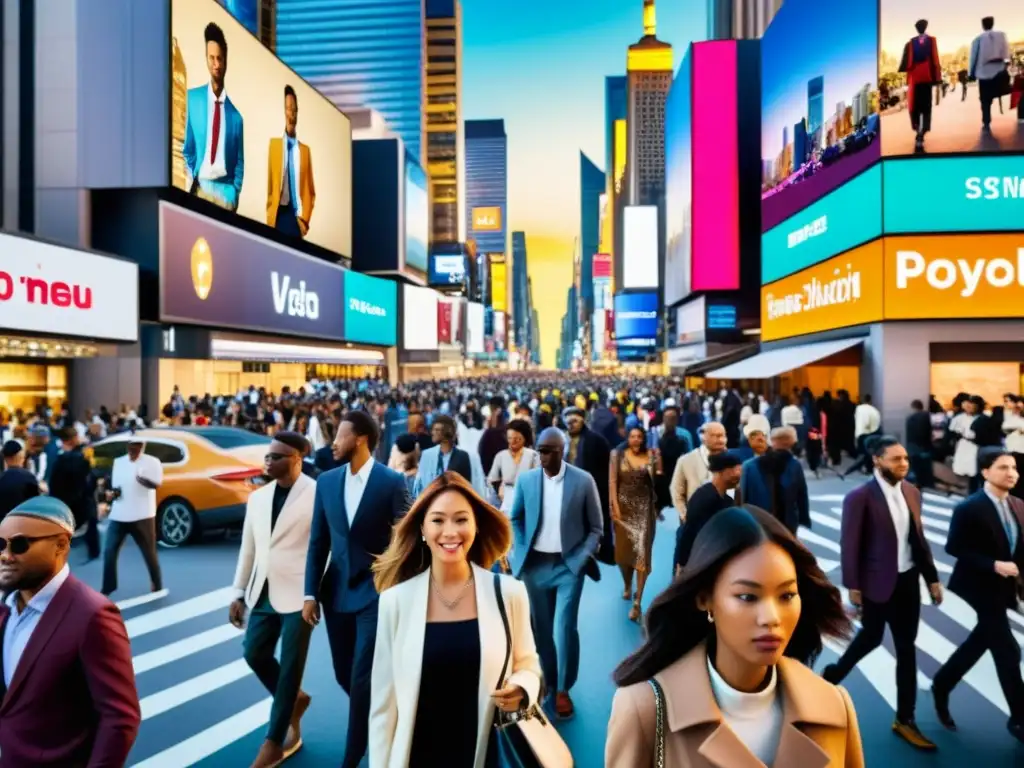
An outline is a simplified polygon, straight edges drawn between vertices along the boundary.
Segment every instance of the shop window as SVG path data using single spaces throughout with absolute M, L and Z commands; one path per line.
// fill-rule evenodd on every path
M 158 459 L 163 464 L 178 464 L 184 462 L 185 458 L 184 450 L 178 446 L 170 444 L 157 442 L 147 442 L 144 451 L 146 454 Z
M 259 373 L 266 374 L 271 372 L 271 364 L 268 362 L 242 362 L 242 373 Z

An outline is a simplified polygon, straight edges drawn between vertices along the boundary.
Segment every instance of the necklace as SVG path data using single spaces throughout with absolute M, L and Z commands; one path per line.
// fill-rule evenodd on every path
M 472 574 L 460 591 L 457 597 L 452 600 L 447 599 L 442 592 L 439 586 L 431 574 L 431 582 L 436 595 L 443 605 L 450 610 L 454 610 L 464 598 L 469 588 L 474 582 Z

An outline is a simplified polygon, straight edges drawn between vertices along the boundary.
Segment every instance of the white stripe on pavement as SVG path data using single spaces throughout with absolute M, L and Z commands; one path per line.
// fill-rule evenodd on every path
M 139 701 L 143 720 L 159 715 L 243 678 L 252 673 L 245 659 L 240 659 L 148 696 Z
M 924 511 L 939 515 L 946 518 L 952 518 L 953 510 L 931 504 L 925 503 L 921 505 Z
M 129 638 L 136 638 L 220 609 L 226 608 L 234 598 L 235 589 L 228 587 L 158 609 L 128 620 L 125 624 Z
M 813 495 L 809 496 L 810 501 L 835 502 L 842 502 L 846 496 L 839 494 L 825 494 L 823 495 Z
M 949 528 L 949 524 L 947 522 L 930 517 L 926 515 L 922 515 L 922 523 L 927 526 L 930 526 L 939 530 L 948 532 Z M 842 509 L 839 507 L 832 507 L 828 510 L 837 516 L 841 519 L 842 515 Z
M 239 639 L 243 636 L 244 632 L 227 623 L 185 638 L 142 654 L 133 658 L 134 672 L 138 675 L 189 656 L 228 641 Z
M 952 505 L 957 504 L 965 498 L 957 494 L 950 496 L 942 495 L 929 491 L 924 491 L 923 496 L 930 500 Z
M 135 764 L 132 768 L 178 768 L 193 765 L 214 754 L 265 725 L 269 720 L 273 699 L 269 697 L 260 702 L 145 760 Z
M 833 529 L 838 531 L 841 530 L 841 523 L 832 517 L 816 511 L 810 511 L 810 517 L 812 521 Z
M 161 599 L 169 595 L 169 589 L 163 589 L 158 591 L 119 601 L 115 604 L 118 609 L 123 612 L 123 611 Z
M 827 574 L 839 567 L 842 564 L 838 561 L 822 558 L 816 558 L 819 566 L 823 572 Z
M 806 542 L 820 546 L 836 553 L 840 553 L 841 549 L 840 545 L 827 538 L 820 535 L 806 528 L 800 527 L 798 534 L 799 538 Z

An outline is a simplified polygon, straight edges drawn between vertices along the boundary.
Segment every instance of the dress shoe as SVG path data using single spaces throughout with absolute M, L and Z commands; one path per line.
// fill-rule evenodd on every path
M 925 751 L 933 751 L 937 749 L 936 745 L 921 733 L 913 719 L 903 720 L 898 719 L 893 722 L 892 731 L 916 748 Z
M 1018 721 L 1012 719 L 1007 722 L 1007 730 L 1019 741 L 1024 742 L 1024 722 Z
M 282 746 L 268 740 L 265 740 L 254 762 L 252 763 L 251 768 L 275 768 L 283 763 L 284 757 L 284 750 Z
M 567 692 L 558 692 L 555 698 L 555 709 L 557 717 L 562 720 L 566 720 L 572 718 L 575 713 L 574 705 L 571 698 Z
M 934 704 L 939 722 L 948 730 L 953 731 L 957 730 L 956 724 L 949 711 L 949 692 L 933 687 L 932 693 Z

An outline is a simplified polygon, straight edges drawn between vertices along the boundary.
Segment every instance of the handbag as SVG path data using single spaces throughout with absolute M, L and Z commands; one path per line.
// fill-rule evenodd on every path
M 666 706 L 664 694 L 662 687 L 656 680 L 652 678 L 648 682 L 654 692 L 656 708 L 656 727 L 654 768 L 665 768 L 665 740 L 666 718 Z
M 515 713 L 506 713 L 496 708 L 492 738 L 496 741 L 497 768 L 573 768 L 573 760 L 571 752 L 537 702 L 532 702 L 525 709 Z M 494 589 L 505 632 L 506 642 L 506 655 L 497 689 L 504 687 L 512 650 L 512 639 L 509 621 L 502 593 L 500 575 L 494 574 Z

